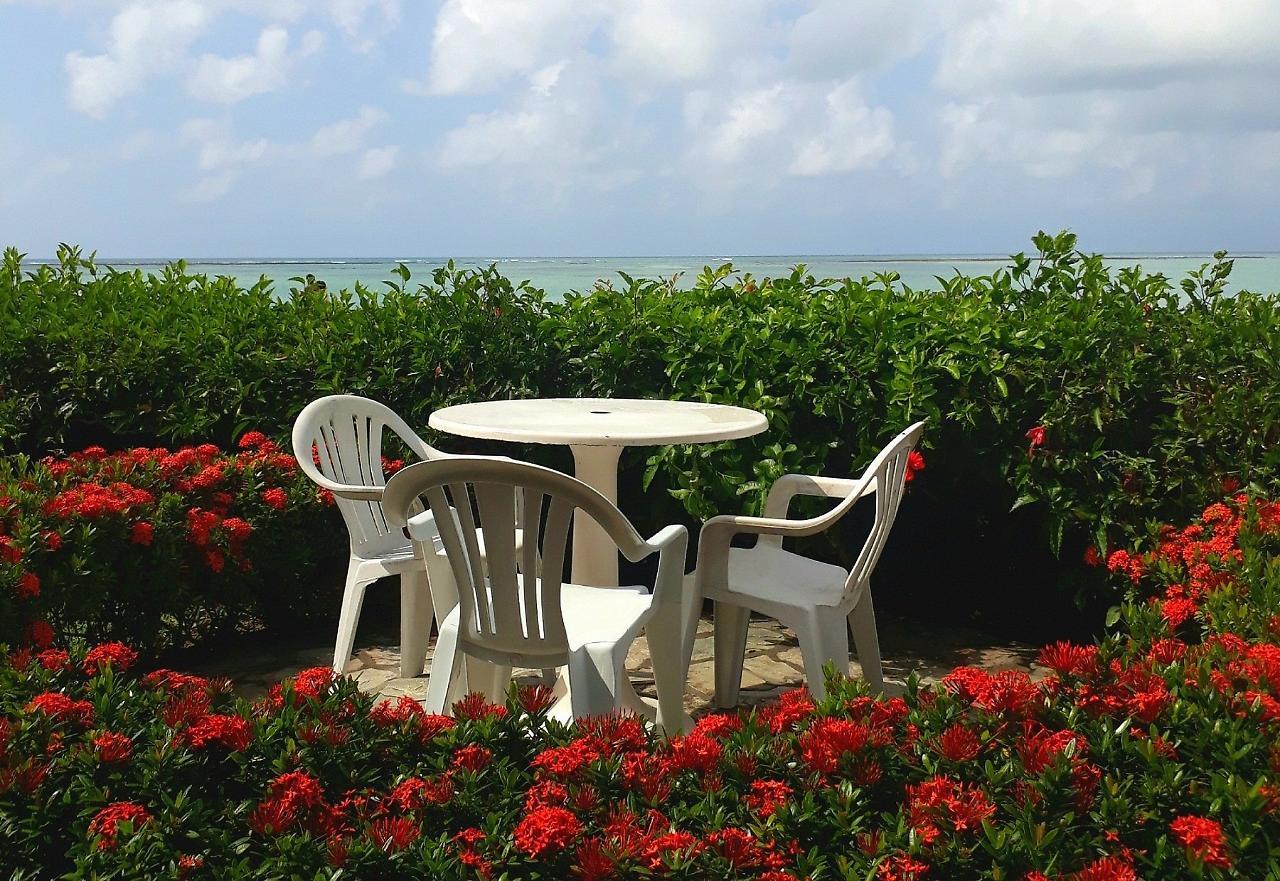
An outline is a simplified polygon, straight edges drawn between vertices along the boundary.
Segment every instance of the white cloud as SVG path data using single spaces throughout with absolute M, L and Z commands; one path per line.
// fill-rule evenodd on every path
M 306 34 L 298 51 L 290 54 L 288 31 L 281 26 L 273 25 L 266 28 L 259 34 L 255 54 L 226 58 L 211 54 L 202 55 L 187 85 L 189 93 L 198 99 L 227 104 L 236 103 L 253 96 L 281 89 L 287 84 L 290 74 L 299 61 L 318 52 L 324 43 L 323 35 L 317 31 L 311 31 Z
M 106 53 L 88 56 L 74 50 L 65 56 L 65 65 L 68 75 L 68 98 L 73 109 L 95 118 L 104 119 L 117 101 L 138 90 L 147 79 L 168 72 L 180 63 L 189 45 L 207 27 L 209 16 L 205 5 L 194 0 L 173 0 L 164 3 L 148 1 L 129 3 L 113 17 L 109 29 Z
M 1280 131 L 1280 58 L 1272 49 L 1280 37 L 1280 6 L 1268 0 L 1238 0 L 1226 6 L 1210 0 L 1134 0 L 1126 3 L 1086 0 L 1066 5 L 1034 4 L 1017 0 L 1003 0 L 985 5 L 945 35 L 933 84 L 953 97 L 938 113 L 943 133 L 939 169 L 950 178 L 975 168 L 1011 167 L 1035 179 L 1063 178 L 1094 169 L 1118 173 L 1114 191 L 1122 198 L 1135 198 L 1152 191 L 1164 169 L 1196 150 L 1224 150 L 1245 131 Z
M 361 149 L 369 132 L 388 117 L 380 108 L 365 106 L 360 109 L 355 117 L 341 120 L 318 129 L 311 138 L 311 149 L 314 154 L 320 156 L 330 156 L 355 152 Z
M 366 150 L 361 160 L 357 174 L 360 179 L 364 180 L 378 178 L 386 175 L 394 168 L 400 150 L 399 146 L 391 145 Z
M 737 181 L 759 183 L 781 175 L 816 176 L 849 172 L 874 167 L 891 154 L 895 147 L 894 122 L 890 110 L 868 104 L 856 77 L 839 83 L 779 82 L 769 87 L 730 94 L 696 93 L 685 104 L 685 121 L 691 137 L 690 160 L 698 176 L 720 178 L 722 182 Z
M 430 66 L 425 86 L 415 85 L 414 90 L 445 94 L 485 91 L 562 60 L 576 53 L 600 22 L 604 4 L 602 0 L 446 0 L 437 17 L 433 34 Z
M 329 0 L 329 16 L 358 50 L 365 52 L 371 51 L 376 45 L 376 36 L 384 35 L 400 23 L 401 0 Z
M 795 19 L 785 37 L 788 70 L 807 78 L 823 79 L 847 77 L 855 73 L 881 69 L 918 54 L 929 40 L 946 29 L 957 17 L 962 5 L 954 0 L 915 0 L 905 3 L 900 0 L 813 0 L 809 9 Z
M 260 162 L 279 149 L 266 139 L 240 141 L 234 138 L 226 122 L 205 118 L 190 119 L 182 125 L 181 136 L 184 141 L 198 145 L 197 168 L 203 173 L 194 185 L 180 192 L 178 197 L 186 201 L 214 201 L 226 195 L 244 167 Z
M 609 29 L 613 50 L 612 60 L 621 76 L 635 87 L 637 79 L 647 83 L 678 83 L 704 80 L 726 69 L 767 63 L 766 4 L 760 0 L 703 0 L 693 3 L 682 0 L 634 0 L 616 5 Z

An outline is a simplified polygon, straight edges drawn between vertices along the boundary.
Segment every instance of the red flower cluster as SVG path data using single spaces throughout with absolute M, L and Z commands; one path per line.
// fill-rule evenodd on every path
M 89 825 L 89 835 L 98 837 L 98 849 L 112 850 L 117 847 L 121 824 L 127 824 L 135 833 L 151 820 L 151 814 L 142 806 L 132 802 L 116 802 L 101 809 L 93 818 Z
M 528 813 L 516 826 L 514 832 L 515 847 L 530 857 L 537 859 L 560 852 L 567 848 L 581 832 L 582 824 L 574 814 L 560 807 L 545 806 Z
M 26 709 L 30 712 L 39 712 L 55 723 L 68 722 L 87 728 L 93 724 L 94 714 L 93 704 L 86 700 L 75 700 L 60 692 L 45 692 L 32 698 Z
M 197 749 L 205 749 L 216 744 L 229 752 L 244 752 L 253 743 L 253 733 L 251 724 L 241 716 L 221 714 L 209 714 L 193 720 L 182 736 L 187 744 Z
M 997 810 L 985 792 L 975 785 L 962 782 L 940 775 L 929 780 L 907 787 L 907 811 L 910 825 L 926 845 L 935 843 L 945 830 L 959 834 L 976 832 L 984 821 L 990 820 Z
M 94 738 L 93 745 L 99 761 L 109 764 L 126 762 L 132 756 L 132 741 L 126 735 L 116 732 L 105 732 Z
M 1230 868 L 1232 864 L 1227 848 L 1226 839 L 1220 824 L 1214 820 L 1204 817 L 1189 815 L 1184 815 L 1176 818 L 1170 825 L 1170 830 L 1174 838 L 1185 848 L 1192 859 L 1206 866 L 1224 869 Z
M 111 642 L 98 645 L 89 650 L 84 659 L 82 667 L 86 675 L 93 675 L 101 671 L 104 667 L 109 666 L 118 673 L 123 673 L 133 666 L 138 657 L 138 653 L 130 647 L 120 642 Z

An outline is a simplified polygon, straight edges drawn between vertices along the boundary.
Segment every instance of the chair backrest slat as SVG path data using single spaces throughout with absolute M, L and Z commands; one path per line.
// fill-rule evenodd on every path
M 576 511 L 597 521 L 626 556 L 637 560 L 651 550 L 617 508 L 595 490 L 567 475 L 527 463 L 480 457 L 449 457 L 406 467 L 388 482 L 384 498 L 389 523 L 396 526 L 405 522 L 414 499 L 426 494 L 458 587 L 461 644 L 517 665 L 543 666 L 567 663 L 568 646 L 561 606 L 562 579 L 569 533 Z M 519 519 L 525 540 L 518 574 L 516 549 L 517 507 L 522 509 Z M 486 558 L 481 560 L 477 530 L 483 530 Z
M 521 494 L 520 502 L 523 508 L 521 521 L 524 532 L 524 541 L 522 549 L 522 608 L 524 615 L 524 631 L 526 635 L 532 634 L 545 635 L 541 614 L 541 605 L 539 597 L 539 560 L 538 549 L 540 541 L 541 520 L 544 495 L 540 492 L 532 491 Z
M 862 480 L 873 479 L 875 487 L 874 498 L 875 507 L 873 523 L 846 581 L 844 596 L 846 602 L 865 589 L 887 541 L 904 494 L 909 457 L 923 433 L 924 423 L 918 422 L 909 427 L 892 440 L 876 457 L 864 472 Z
M 305 474 L 323 486 L 325 481 L 345 486 L 378 489 L 385 486 L 386 480 L 382 465 L 383 433 L 388 429 L 400 437 L 416 455 L 431 458 L 442 455 L 423 442 L 396 413 L 378 402 L 353 395 L 332 395 L 315 400 L 298 415 L 293 431 L 294 454 Z M 387 522 L 382 504 L 376 500 L 347 498 L 335 493 L 335 503 L 347 524 L 353 552 L 373 554 L 403 545 L 403 539 Z

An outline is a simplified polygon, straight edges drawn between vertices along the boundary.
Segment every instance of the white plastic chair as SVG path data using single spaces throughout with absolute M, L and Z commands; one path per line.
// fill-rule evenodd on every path
M 431 712 L 444 713 L 458 696 L 459 680 L 469 671 L 469 687 L 497 701 L 504 694 L 514 666 L 536 668 L 567 667 L 568 692 L 551 711 L 560 718 L 594 716 L 625 708 L 652 716 L 653 708 L 634 694 L 624 665 L 628 649 L 642 628 L 648 633 L 658 698 L 657 723 L 673 731 L 684 726 L 682 699 L 685 670 L 682 657 L 681 598 L 687 531 L 682 525 L 670 525 L 645 541 L 621 512 L 594 488 L 566 474 L 528 463 L 480 457 L 453 457 L 411 465 L 392 477 L 383 496 L 389 523 L 407 525 L 420 496 L 428 501 L 459 596 L 458 606 L 443 619 L 430 671 L 426 707 Z M 592 517 L 624 555 L 634 563 L 656 553 L 660 554 L 652 596 L 644 587 L 604 588 L 562 582 L 567 539 L 574 514 Z M 523 551 L 516 549 L 517 517 L 525 524 Z M 477 535 L 483 526 L 488 556 L 480 556 Z M 423 559 L 435 579 L 441 558 Z M 489 674 L 483 685 L 475 667 L 487 665 Z M 477 659 L 482 665 L 465 665 L 465 659 Z
M 295 421 L 292 434 L 293 452 L 303 472 L 319 486 L 331 492 L 347 526 L 350 540 L 350 554 L 333 660 L 334 671 L 342 673 L 350 658 L 365 590 L 373 582 L 385 576 L 399 576 L 401 591 L 401 677 L 421 675 L 435 607 L 447 611 L 456 601 L 450 584 L 429 584 L 426 571 L 417 558 L 423 545 L 411 542 L 401 529 L 388 524 L 382 504 L 385 477 L 382 466 L 382 435 L 388 428 L 416 455 L 426 460 L 448 457 L 425 442 L 392 409 L 376 401 L 353 395 L 326 396 L 307 404 Z M 433 531 L 434 525 L 429 515 L 418 524 L 420 530 Z
M 922 435 L 924 422 L 915 423 L 892 440 L 875 458 L 858 480 L 788 474 L 778 479 L 767 494 L 764 517 L 721 515 L 704 522 L 700 534 L 696 570 L 691 576 L 700 595 L 714 601 L 715 702 L 721 707 L 737 706 L 751 609 L 778 619 L 797 634 L 810 692 L 819 699 L 826 695 L 823 666 L 830 661 L 845 676 L 849 671 L 849 632 L 850 628 L 865 679 L 876 692 L 883 691 L 883 674 L 871 591 L 869 581 L 889 534 L 903 494 L 908 457 Z M 783 549 L 782 538 L 813 535 L 833 527 L 863 496 L 875 495 L 875 520 L 851 570 L 814 560 Z M 799 494 L 840 500 L 832 509 L 816 517 L 800 520 L 786 519 L 791 500 Z M 758 535 L 754 548 L 730 547 L 738 534 Z

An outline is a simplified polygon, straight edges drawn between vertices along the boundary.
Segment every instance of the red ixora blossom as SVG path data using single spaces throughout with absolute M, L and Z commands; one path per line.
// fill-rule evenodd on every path
M 382 817 L 372 823 L 369 830 L 369 836 L 380 849 L 387 853 L 395 853 L 408 847 L 421 835 L 421 829 L 413 819 L 403 816 L 396 817 Z
M 287 494 L 283 489 L 277 487 L 267 489 L 262 493 L 261 497 L 264 503 L 277 510 L 282 510 L 286 507 L 287 501 Z
M 130 543 L 142 546 L 150 546 L 154 538 L 154 528 L 153 524 L 147 521 L 140 521 L 131 526 L 130 537 Z
M 98 735 L 93 741 L 93 745 L 100 763 L 115 763 L 127 761 L 131 757 L 132 751 L 132 742 L 129 737 L 121 733 L 108 731 Z
M 475 773 L 487 767 L 492 759 L 492 751 L 476 744 L 469 744 L 458 749 L 454 753 L 452 764 L 454 768 Z
M 267 435 L 259 431 L 253 430 L 242 435 L 238 442 L 239 449 L 256 449 L 268 441 Z
M 756 780 L 751 783 L 749 792 L 745 798 L 745 803 L 749 809 L 763 817 L 771 816 L 780 808 L 786 805 L 793 791 L 789 785 L 782 781 L 766 780 Z
M 877 881 L 923 881 L 926 877 L 929 869 L 928 865 L 904 853 L 898 853 L 888 857 L 877 866 Z
M 913 449 L 908 455 L 904 475 L 904 482 L 908 483 L 912 482 L 918 472 L 925 470 L 926 464 L 923 454 Z
M 528 813 L 515 827 L 514 840 L 516 848 L 535 859 L 561 852 L 574 841 L 582 829 L 582 824 L 574 814 L 562 807 L 544 806 Z
M 34 711 L 39 712 L 55 722 L 69 721 L 88 728 L 93 723 L 94 711 L 92 704 L 85 700 L 75 700 L 60 692 L 45 692 L 32 698 L 26 708 L 28 712 Z
M 16 584 L 17 594 L 24 599 L 34 599 L 40 596 L 41 589 L 41 585 L 39 577 L 35 573 L 29 572 L 23 572 L 19 577 Z
M 471 692 L 452 706 L 454 717 L 464 720 L 498 719 L 503 718 L 507 715 L 506 707 L 491 703 L 480 692 Z
M 930 844 L 942 834 L 942 827 L 948 827 L 956 833 L 974 832 L 981 828 L 983 822 L 995 815 L 996 807 L 980 787 L 939 775 L 918 784 L 907 786 L 907 809 L 910 824 L 924 843 Z
M 971 761 L 980 754 L 982 746 L 979 736 L 961 723 L 955 723 L 944 730 L 937 740 L 935 747 L 935 751 L 944 758 L 950 761 L 960 763 Z
M 66 670 L 70 665 L 69 654 L 65 650 L 57 649 L 47 649 L 37 654 L 36 659 L 44 669 L 54 671 Z
M 1037 661 L 1042 665 L 1050 668 L 1062 676 L 1074 676 L 1079 677 L 1091 675 L 1097 672 L 1097 660 L 1098 650 L 1096 646 L 1082 646 L 1063 641 L 1059 641 L 1042 648 Z
M 183 739 L 195 749 L 204 749 L 217 744 L 230 752 L 242 752 L 250 746 L 253 740 L 252 727 L 248 721 L 240 716 L 219 714 L 210 714 L 195 720 L 184 733 Z
M 54 631 L 50 624 L 43 620 L 36 620 L 29 623 L 23 627 L 23 640 L 38 649 L 48 648 L 52 644 L 54 637 Z
M 122 673 L 128 670 L 137 660 L 138 654 L 134 649 L 120 642 L 106 642 L 98 645 L 89 650 L 84 659 L 82 668 L 86 675 L 92 675 L 98 672 L 104 667 L 110 665 L 117 673 Z
M 143 806 L 132 802 L 117 802 L 100 809 L 90 822 L 88 830 L 90 836 L 98 837 L 97 848 L 104 850 L 114 849 L 118 843 L 119 825 L 127 822 L 135 832 L 151 820 L 151 815 Z
M 1184 815 L 1176 818 L 1170 825 L 1170 830 L 1175 840 L 1187 850 L 1190 856 L 1207 866 L 1217 868 L 1230 868 L 1232 862 L 1227 850 L 1226 838 L 1220 824 L 1211 818 L 1192 815 Z
M 1025 436 L 1029 444 L 1029 449 L 1035 449 L 1043 446 L 1047 436 L 1047 429 L 1042 425 L 1037 425 L 1026 431 Z

